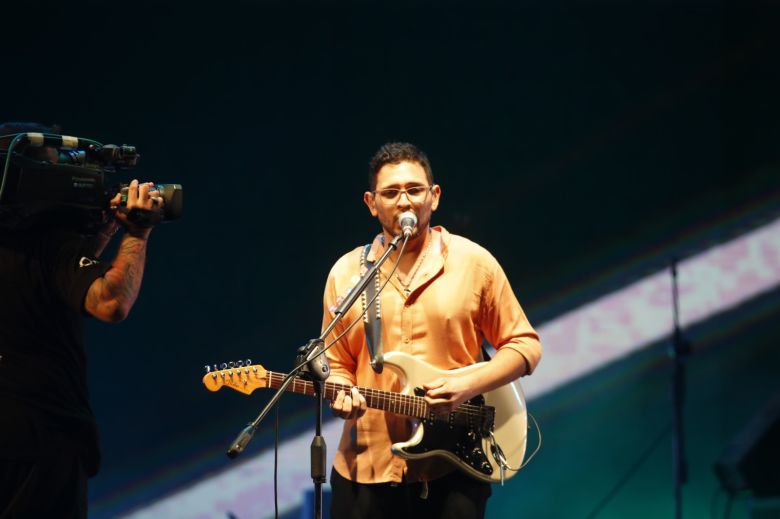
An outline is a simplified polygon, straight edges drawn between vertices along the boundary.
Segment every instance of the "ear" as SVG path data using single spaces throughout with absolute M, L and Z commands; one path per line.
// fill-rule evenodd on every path
M 374 193 L 368 191 L 364 193 L 363 200 L 369 209 L 370 212 L 373 217 L 376 217 L 378 213 L 376 209 Z
M 439 203 L 441 194 L 441 189 L 438 184 L 434 184 L 431 189 L 432 195 L 431 210 L 435 212 L 438 207 Z

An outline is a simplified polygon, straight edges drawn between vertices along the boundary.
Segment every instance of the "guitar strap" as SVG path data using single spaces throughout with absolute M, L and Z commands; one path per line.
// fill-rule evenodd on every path
M 370 282 L 361 295 L 361 299 L 364 313 L 363 317 L 367 348 L 368 348 L 371 360 L 370 364 L 376 373 L 381 373 L 383 369 L 383 354 L 381 324 L 381 298 L 376 296 L 379 292 L 380 278 L 378 271 L 373 284 Z M 366 244 L 361 255 L 361 267 L 368 269 L 373 268 L 373 262 L 367 260 L 368 253 L 372 244 Z M 374 298 L 374 310 L 367 309 L 367 304 Z

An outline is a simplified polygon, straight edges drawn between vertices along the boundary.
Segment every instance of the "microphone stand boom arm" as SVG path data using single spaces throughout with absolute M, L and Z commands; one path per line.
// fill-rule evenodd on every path
M 324 345 L 324 341 L 376 275 L 378 270 L 393 251 L 397 249 L 399 242 L 408 240 L 408 236 L 401 234 L 392 239 L 382 256 L 368 269 L 334 312 L 334 317 L 318 338 L 311 340 L 299 349 L 295 367 L 287 376 L 279 388 L 254 421 L 249 423 L 232 443 L 227 452 L 227 457 L 234 458 L 243 452 L 255 433 L 259 425 L 271 409 L 278 401 L 289 385 L 302 371 L 308 372 L 313 380 L 318 402 L 316 422 L 316 434 L 311 446 L 311 473 L 315 488 L 315 518 L 320 519 L 322 512 L 322 485 L 325 481 L 326 446 L 324 439 L 321 435 L 322 419 L 321 412 L 323 400 L 321 388 L 322 384 L 329 376 L 329 367 L 324 353 L 327 349 Z

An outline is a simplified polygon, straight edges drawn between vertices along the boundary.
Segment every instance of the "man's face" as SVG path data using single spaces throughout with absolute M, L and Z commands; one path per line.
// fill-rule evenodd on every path
M 372 215 L 377 218 L 385 231 L 392 236 L 400 234 L 401 230 L 398 220 L 400 214 L 407 211 L 413 211 L 419 220 L 412 236 L 417 236 L 420 229 L 425 230 L 429 225 L 432 212 L 438 208 L 441 191 L 438 185 L 429 186 L 425 171 L 419 163 L 405 161 L 397 164 L 386 164 L 379 170 L 376 180 L 376 192 L 364 192 L 364 200 Z M 404 191 L 411 190 L 411 194 Z

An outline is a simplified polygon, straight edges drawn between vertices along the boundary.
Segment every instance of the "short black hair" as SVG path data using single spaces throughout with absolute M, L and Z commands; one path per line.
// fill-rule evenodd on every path
M 391 142 L 382 145 L 373 156 L 369 162 L 369 187 L 371 192 L 376 189 L 377 174 L 385 164 L 398 164 L 402 162 L 416 162 L 424 169 L 429 184 L 433 186 L 433 177 L 431 165 L 425 153 L 413 144 L 404 142 Z

